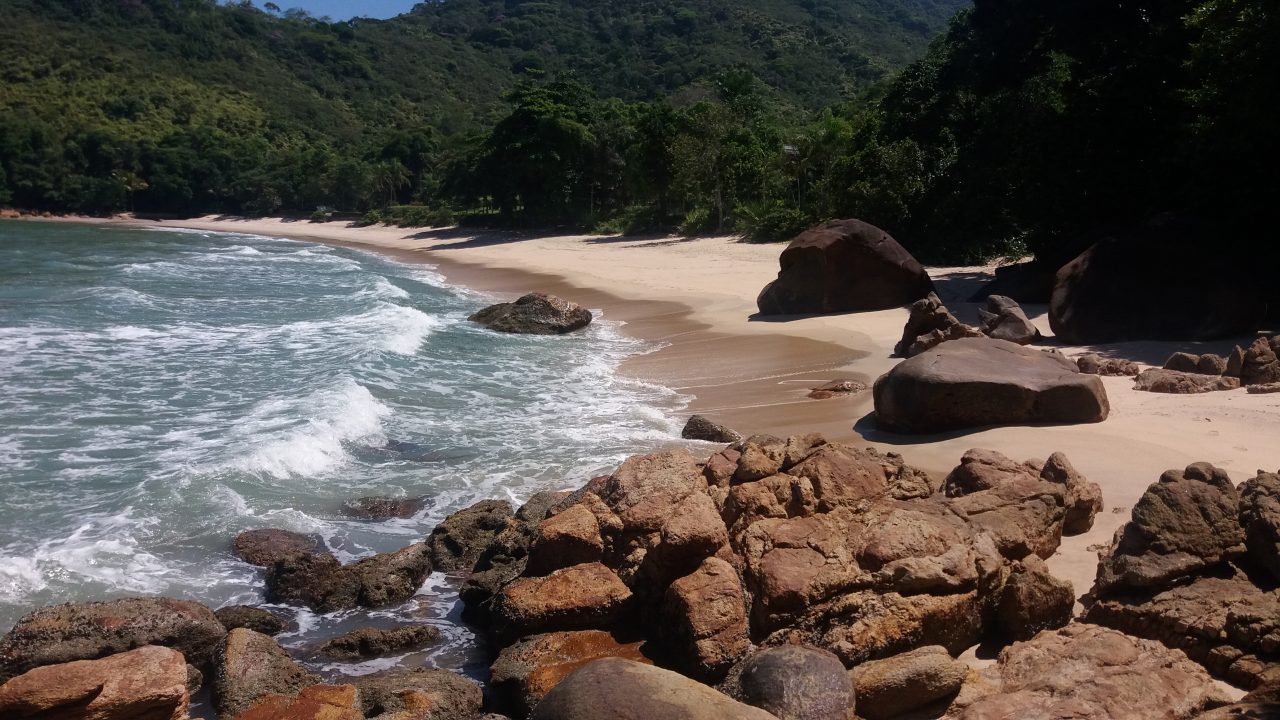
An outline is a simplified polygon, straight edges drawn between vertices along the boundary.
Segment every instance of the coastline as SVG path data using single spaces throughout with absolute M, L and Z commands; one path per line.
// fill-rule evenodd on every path
M 771 322 L 751 320 L 756 292 L 776 274 L 781 245 L 750 245 L 723 238 L 673 239 L 576 236 L 539 237 L 517 234 L 384 227 L 354 228 L 345 223 L 209 218 L 182 221 L 88 220 L 99 224 L 184 228 L 278 236 L 346 246 L 432 264 L 453 284 L 510 297 L 535 290 L 557 293 L 623 322 L 626 333 L 664 345 L 660 350 L 625 361 L 621 371 L 692 396 L 687 412 L 701 412 L 744 433 L 765 432 L 782 435 L 820 430 L 829 438 L 901 453 L 909 464 L 942 476 L 972 447 L 992 448 L 1018 460 L 1064 452 L 1080 472 L 1102 486 L 1106 508 L 1088 533 L 1063 539 L 1062 548 L 1047 562 L 1054 574 L 1073 583 L 1077 597 L 1089 591 L 1096 569 L 1096 552 L 1128 518 L 1131 506 L 1162 471 L 1205 460 L 1226 469 L 1238 484 L 1259 469 L 1280 468 L 1280 449 L 1271 439 L 1280 435 L 1280 396 L 1222 392 L 1199 395 L 1164 395 L 1133 391 L 1131 377 L 1103 377 L 1113 410 L 1109 419 L 1096 425 L 1001 427 L 938 435 L 898 436 L 879 433 L 869 421 L 871 393 L 826 400 L 804 398 L 809 388 L 840 377 L 869 383 L 898 361 L 888 357 L 907 317 L 906 309 Z M 1224 353 L 1243 338 L 1207 343 L 1142 342 L 1083 348 L 1059 346 L 1051 338 L 1039 347 L 1056 347 L 1069 355 L 1089 350 L 1157 366 L 1175 350 Z M 991 268 L 930 268 L 941 297 L 962 321 L 972 322 L 978 305 L 965 302 Z M 1027 305 L 1027 314 L 1048 335 L 1046 307 Z

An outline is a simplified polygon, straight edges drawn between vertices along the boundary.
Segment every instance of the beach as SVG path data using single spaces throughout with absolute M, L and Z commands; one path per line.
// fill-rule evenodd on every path
M 889 357 L 908 315 L 906 309 L 764 321 L 755 318 L 755 295 L 777 274 L 777 257 L 785 246 L 745 244 L 729 237 L 683 239 L 657 237 L 541 236 L 448 229 L 429 230 L 285 220 L 209 217 L 178 221 L 109 220 L 105 222 L 237 232 L 302 239 L 361 248 L 434 265 L 451 283 L 511 298 L 532 290 L 556 294 L 602 312 L 607 319 L 624 322 L 627 333 L 663 345 L 660 350 L 625 361 L 622 371 L 692 396 L 688 411 L 704 414 L 745 434 L 768 433 L 783 436 L 817 431 L 832 439 L 899 453 L 910 463 L 941 478 L 969 448 L 991 448 L 1015 459 L 1043 459 L 1062 451 L 1082 474 L 1101 485 L 1106 507 L 1088 533 L 1066 538 L 1048 563 L 1054 575 L 1072 582 L 1078 597 L 1090 591 L 1100 550 L 1129 517 L 1132 505 L 1163 471 L 1206 460 L 1228 471 L 1236 483 L 1251 477 L 1257 469 L 1280 469 L 1280 395 L 1248 395 L 1242 390 L 1194 395 L 1169 395 L 1135 391 L 1130 377 L 1103 377 L 1112 410 L 1108 420 L 1093 425 L 999 427 L 934 435 L 902 436 L 878 432 L 871 420 L 871 392 L 817 401 L 805 397 L 810 388 L 843 377 L 869 384 L 900 360 Z M 1174 351 L 1226 353 L 1244 337 L 1205 343 L 1140 342 L 1088 347 L 1060 346 L 1050 336 L 1046 306 L 1023 306 L 1047 338 L 1038 347 L 1055 347 L 1070 356 L 1089 351 L 1158 367 Z M 994 270 L 989 267 L 929 268 L 940 297 L 963 322 L 975 322 L 978 305 L 966 300 Z

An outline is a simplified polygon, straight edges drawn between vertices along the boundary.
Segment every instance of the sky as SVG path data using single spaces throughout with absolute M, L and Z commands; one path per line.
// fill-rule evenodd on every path
M 303 8 L 315 17 L 328 16 L 334 20 L 343 20 L 361 16 L 384 19 L 406 12 L 422 0 L 274 0 L 282 9 Z M 263 1 L 259 0 L 255 3 L 261 8 Z

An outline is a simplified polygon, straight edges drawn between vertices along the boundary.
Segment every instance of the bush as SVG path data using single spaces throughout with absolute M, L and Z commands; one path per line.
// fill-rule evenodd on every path
M 323 210 L 317 210 L 310 215 L 309 221 L 313 223 L 321 223 L 328 222 L 331 217 L 331 212 Z
M 774 201 L 767 203 L 752 203 L 740 205 L 735 209 L 735 225 L 748 242 L 773 242 L 789 240 L 811 225 L 813 219 L 802 210 L 790 205 L 783 201 Z
M 709 232 L 715 228 L 716 223 L 711 209 L 698 207 L 691 210 L 686 214 L 679 227 L 679 231 L 685 235 L 694 235 Z

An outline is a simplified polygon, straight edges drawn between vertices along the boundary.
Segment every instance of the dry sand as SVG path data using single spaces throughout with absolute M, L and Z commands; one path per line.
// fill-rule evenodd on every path
M 835 378 L 853 378 L 869 383 L 898 361 L 888 357 L 908 317 L 905 309 L 774 321 L 753 320 L 756 293 L 775 276 L 782 245 L 751 245 L 724 238 L 677 239 L 574 236 L 541 237 L 504 233 L 477 234 L 463 230 L 410 230 L 382 227 L 354 228 L 345 223 L 210 218 L 149 224 L 301 238 L 368 248 L 433 263 L 453 283 L 512 297 L 534 290 L 560 294 L 626 323 L 627 332 L 666 344 L 662 350 L 628 361 L 623 370 L 694 396 L 689 411 L 703 413 L 745 433 L 823 432 L 829 439 L 858 442 L 901 453 L 910 464 L 942 475 L 971 447 L 993 448 L 1015 459 L 1043 459 L 1055 451 L 1064 451 L 1078 470 L 1101 485 L 1107 507 L 1088 534 L 1067 538 L 1049 564 L 1055 574 L 1072 581 L 1079 595 L 1090 590 L 1096 567 L 1095 546 L 1107 543 L 1144 490 L 1165 470 L 1207 460 L 1229 471 L 1238 483 L 1260 469 L 1280 469 L 1280 395 L 1249 395 L 1242 390 L 1195 395 L 1166 395 L 1134 391 L 1130 377 L 1104 378 L 1112 411 L 1107 421 L 1092 425 L 1003 427 L 930 436 L 894 436 L 878 432 L 868 416 L 872 409 L 870 392 L 847 398 L 809 400 L 807 390 Z M 1069 356 L 1088 350 L 1158 366 L 1175 350 L 1225 353 L 1248 338 L 1209 343 L 1124 343 L 1090 348 L 1060 347 Z M 939 295 L 963 321 L 975 323 L 977 306 L 965 300 L 990 274 L 991 268 L 932 268 Z M 1050 335 L 1045 306 L 1024 306 L 1045 335 Z

